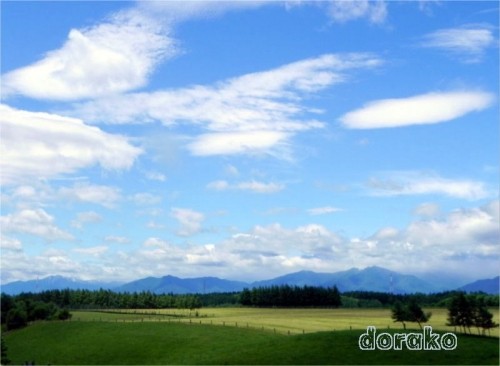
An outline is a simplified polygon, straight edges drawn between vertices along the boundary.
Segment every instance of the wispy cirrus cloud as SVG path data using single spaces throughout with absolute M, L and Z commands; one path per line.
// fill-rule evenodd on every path
M 1 156 L 0 161 L 0 175 L 2 184 L 12 184 L 35 179 L 46 179 L 65 174 L 70 174 L 80 169 L 98 164 L 108 170 L 120 170 L 130 168 L 142 151 L 128 142 L 127 138 L 117 135 L 109 134 L 94 126 L 88 126 L 81 120 L 53 114 L 20 110 L 4 105 L 0 105 L 0 122 L 2 133 L 2 143 L 0 147 Z
M 329 214 L 337 212 L 342 211 L 342 209 L 335 207 L 329 206 L 325 206 L 323 207 L 319 207 L 308 209 L 307 212 L 309 215 L 313 215 L 313 216 Z
M 350 73 L 354 70 L 374 68 L 382 63 L 377 56 L 366 54 L 350 54 L 338 55 L 328 54 L 319 57 L 298 61 L 273 69 L 244 75 L 206 86 L 201 85 L 173 90 L 164 90 L 147 93 L 131 93 L 74 105 L 74 109 L 66 112 L 80 117 L 92 123 L 112 123 L 116 124 L 139 123 L 158 121 L 167 126 L 188 125 L 198 128 L 200 132 L 188 141 L 186 145 L 191 154 L 200 156 L 246 154 L 268 154 L 289 159 L 289 143 L 295 134 L 310 130 L 322 128 L 326 125 L 315 118 L 321 111 L 307 106 L 304 101 L 308 96 L 335 84 L 347 81 Z
M 452 92 L 433 92 L 405 98 L 399 98 L 378 100 L 368 103 L 361 108 L 347 113 L 340 117 L 340 121 L 344 127 L 354 129 L 366 129 L 399 127 L 412 125 L 433 124 L 445 122 L 459 118 L 469 113 L 483 110 L 491 106 L 494 101 L 494 95 L 490 93 L 481 91 L 454 91 Z
M 232 11 L 257 8 L 271 3 L 259 1 L 216 2 L 194 1 L 185 2 L 159 1 L 139 1 L 123 10 L 110 14 L 100 22 L 85 28 L 70 30 L 66 39 L 60 48 L 48 52 L 39 60 L 29 65 L 15 69 L 2 75 L 2 99 L 15 95 L 21 95 L 36 99 L 69 101 L 83 99 L 94 99 L 109 95 L 122 93 L 145 86 L 157 66 L 162 62 L 182 52 L 181 46 L 172 34 L 179 23 L 198 18 L 211 18 Z
M 483 25 L 465 25 L 464 27 L 441 29 L 424 36 L 421 46 L 424 47 L 440 49 L 453 55 L 461 58 L 464 62 L 471 63 L 479 62 L 483 59 L 485 51 L 490 47 L 494 47 L 497 43 L 491 26 Z
M 390 172 L 370 179 L 367 184 L 370 194 L 377 196 L 421 195 L 429 195 L 438 194 L 460 199 L 475 200 L 483 199 L 491 196 L 492 192 L 483 182 L 464 179 L 451 179 L 442 177 L 433 173 L 415 172 Z
M 339 0 L 337 1 L 332 1 L 325 4 L 327 8 L 327 13 L 333 22 L 340 23 L 366 18 L 371 23 L 376 24 L 380 24 L 384 22 L 388 14 L 386 1 L 380 0 L 373 1 L 365 0 Z

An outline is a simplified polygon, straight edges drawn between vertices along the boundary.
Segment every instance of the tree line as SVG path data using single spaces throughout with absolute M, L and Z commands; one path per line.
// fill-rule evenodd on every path
M 24 296 L 14 297 L 2 294 L 1 297 L 1 319 L 2 329 L 5 325 L 6 330 L 10 330 L 20 328 L 26 326 L 30 322 L 38 320 L 65 320 L 71 318 L 71 314 L 67 308 L 61 307 L 57 304 L 53 302 L 47 302 L 30 298 Z
M 269 307 L 338 307 L 342 305 L 340 293 L 336 286 L 328 288 L 307 286 L 300 287 L 298 286 L 280 285 L 282 286 L 275 286 L 254 288 L 250 290 L 246 288 L 240 293 L 240 303 L 244 306 Z
M 342 301 L 343 307 L 358 307 L 362 308 L 371 307 L 393 307 L 397 302 L 406 303 L 415 302 L 424 307 L 436 307 L 447 308 L 454 297 L 461 293 L 460 291 L 446 291 L 435 293 L 423 294 L 425 293 L 398 294 L 382 292 L 362 291 L 351 291 L 347 292 L 342 292 Z M 479 292 L 468 295 L 482 300 L 488 307 L 499 307 L 499 296 Z
M 121 293 L 103 289 L 99 290 L 75 290 L 66 289 L 62 290 L 50 290 L 37 293 L 23 293 L 13 296 L 2 294 L 2 304 L 6 301 L 22 301 L 40 302 L 54 305 L 61 308 L 78 309 L 149 309 L 172 308 L 194 309 L 203 306 L 198 295 L 191 295 L 157 294 L 148 291 L 129 293 Z M 2 305 L 2 315 L 5 310 Z

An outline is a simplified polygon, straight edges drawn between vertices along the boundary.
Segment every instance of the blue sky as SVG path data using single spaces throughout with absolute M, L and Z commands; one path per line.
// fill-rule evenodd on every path
M 329 272 L 375 265 L 440 281 L 452 278 L 458 283 L 498 275 L 499 238 L 498 2 L 383 2 L 354 1 L 330 2 L 141 2 L 2 2 L 1 203 L 2 283 L 56 274 L 83 279 L 125 281 L 148 276 L 176 275 L 181 277 L 212 276 L 243 280 L 258 280 L 301 270 Z

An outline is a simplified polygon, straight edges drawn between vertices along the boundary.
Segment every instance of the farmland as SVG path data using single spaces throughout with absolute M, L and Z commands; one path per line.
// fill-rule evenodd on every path
M 27 360 L 35 360 L 37 364 L 411 364 L 497 364 L 498 357 L 498 329 L 493 330 L 497 337 L 482 337 L 459 334 L 457 349 L 452 351 L 361 351 L 358 347 L 358 338 L 369 324 L 381 329 L 401 332 L 401 326 L 390 321 L 390 309 L 269 309 L 241 308 L 208 308 L 198 310 L 198 316 L 188 310 L 156 310 L 154 315 L 151 310 L 136 310 L 129 314 L 82 311 L 74 312 L 72 321 L 38 322 L 22 329 L 4 334 L 9 356 L 14 363 L 23 363 Z M 446 309 L 432 309 L 433 317 L 429 323 L 435 331 L 445 330 Z M 493 312 L 498 323 L 498 309 Z
M 359 329 L 364 329 L 371 325 L 381 329 L 403 329 L 402 323 L 394 323 L 391 319 L 391 309 L 299 309 L 261 308 L 233 307 L 229 308 L 218 307 L 220 308 L 204 308 L 194 311 L 183 309 L 165 309 L 153 310 L 149 309 L 127 310 L 114 310 L 94 312 L 84 311 L 73 311 L 73 321 L 104 321 L 125 322 L 135 321 L 195 323 L 199 324 L 240 327 L 247 327 L 281 333 L 297 334 L 324 331 Z M 430 308 L 424 310 L 432 312 L 432 317 L 427 324 L 442 331 L 455 331 L 454 327 L 446 326 L 447 310 L 442 308 Z M 494 316 L 494 321 L 498 323 L 499 314 L 498 309 L 490 309 Z M 408 327 L 417 328 L 416 324 L 409 323 Z M 498 336 L 498 328 L 491 333 Z

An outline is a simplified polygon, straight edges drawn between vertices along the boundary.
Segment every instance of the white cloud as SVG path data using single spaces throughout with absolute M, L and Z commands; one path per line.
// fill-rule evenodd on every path
M 342 209 L 330 206 L 323 206 L 325 207 L 320 207 L 308 209 L 307 212 L 310 215 L 323 215 L 332 213 L 342 211 Z
M 75 263 L 62 251 L 50 250 L 38 256 L 29 256 L 17 249 L 20 243 L 14 244 L 14 249 L 2 252 L 2 278 L 26 279 L 56 273 L 70 274 L 89 278 L 125 280 L 131 280 L 148 276 L 161 276 L 169 274 L 185 277 L 212 275 L 224 278 L 251 280 L 265 279 L 300 270 L 313 270 L 319 272 L 333 272 L 354 267 L 361 268 L 372 265 L 382 266 L 405 273 L 423 273 L 435 270 L 449 271 L 467 279 L 475 279 L 497 273 L 500 230 L 498 225 L 500 206 L 498 200 L 481 207 L 454 210 L 440 219 L 428 219 L 416 220 L 404 228 L 383 227 L 373 235 L 365 238 L 344 238 L 324 226 L 315 223 L 288 228 L 276 223 L 264 226 L 258 225 L 245 232 L 239 232 L 217 243 L 183 244 L 179 245 L 161 238 L 149 237 L 139 249 L 130 248 L 129 252 L 112 253 L 103 246 L 84 248 L 77 253 L 100 259 L 98 267 L 94 262 Z M 187 209 L 177 209 L 176 215 L 185 218 L 194 217 L 196 222 L 200 216 Z M 33 262 L 37 262 L 37 268 L 32 267 Z
M 396 228 L 390 227 L 386 227 L 381 229 L 373 236 L 377 239 L 383 239 L 381 240 L 392 239 L 396 238 L 399 236 L 399 232 Z
M 347 73 L 353 70 L 370 68 L 380 65 L 381 60 L 369 54 L 354 54 L 336 55 L 329 54 L 318 57 L 299 61 L 270 70 L 248 74 L 223 81 L 210 86 L 196 86 L 174 90 L 130 94 L 112 97 L 75 105 L 73 111 L 68 111 L 95 123 L 142 123 L 154 121 L 160 121 L 165 125 L 189 124 L 201 129 L 201 133 L 187 143 L 187 147 L 193 155 L 270 154 L 283 158 L 289 158 L 289 141 L 296 133 L 324 127 L 324 123 L 314 119 L 304 117 L 305 114 L 317 114 L 321 112 L 316 109 L 307 107 L 303 101 L 308 95 L 337 83 L 348 81 Z
M 483 110 L 491 106 L 494 101 L 494 95 L 490 93 L 478 91 L 457 91 L 453 92 L 436 92 L 405 98 L 377 100 L 369 103 L 359 109 L 347 113 L 339 119 L 346 128 L 359 129 L 386 128 L 412 125 L 431 124 L 444 122 L 459 118 L 471 112 Z
M 150 171 L 152 172 L 146 172 L 146 178 L 150 180 L 162 182 L 165 182 L 167 178 L 166 177 L 164 174 L 157 172 Z
M 2 76 L 2 91 L 4 95 L 19 94 L 38 99 L 71 100 L 86 98 L 94 98 L 135 89 L 144 85 L 158 62 L 176 53 L 174 42 L 166 34 L 166 30 L 152 18 L 132 9 L 111 15 L 109 22 L 85 29 L 72 29 L 69 33 L 68 38 L 61 48 L 47 53 L 44 58 L 33 64 L 7 73 Z
M 108 247 L 104 246 L 96 246 L 94 247 L 77 248 L 73 249 L 73 251 L 79 254 L 87 255 L 95 257 L 99 257 L 101 256 L 108 251 Z
M 444 178 L 433 174 L 418 172 L 391 172 L 380 178 L 373 178 L 367 183 L 372 195 L 387 196 L 410 195 L 421 195 L 438 194 L 461 199 L 476 200 L 490 197 L 491 193 L 487 188 L 484 183 L 478 181 L 453 179 Z
M 209 182 L 211 183 L 207 184 L 207 188 L 211 190 L 222 191 L 227 190 L 233 188 L 227 181 L 223 180 L 216 180 L 218 181 Z
M 231 165 L 227 165 L 224 170 L 227 175 L 235 177 L 240 175 L 239 171 L 235 166 Z
M 142 206 L 147 206 L 159 204 L 162 200 L 161 196 L 150 194 L 152 193 L 148 193 L 142 192 L 144 193 L 137 193 L 129 197 L 129 199 L 137 205 Z
M 497 43 L 490 27 L 479 25 L 469 25 L 457 28 L 441 29 L 426 35 L 422 44 L 423 47 L 438 48 L 459 56 L 466 62 L 472 63 L 481 61 L 487 48 L 492 47 Z
M 217 191 L 234 190 L 249 191 L 255 193 L 275 193 L 281 191 L 286 187 L 283 184 L 271 182 L 270 183 L 266 183 L 253 180 L 251 181 L 247 181 L 231 184 L 224 180 L 217 180 L 219 181 L 214 181 L 208 184 L 206 188 Z
M 1 235 L 0 238 L 0 247 L 2 251 L 12 251 L 17 252 L 22 251 L 22 245 L 21 241 L 15 238 L 8 237 L 5 235 Z
M 371 23 L 378 24 L 383 23 L 387 16 L 387 5 L 385 1 L 379 0 L 374 1 L 368 0 L 340 0 L 328 2 L 328 8 L 327 12 L 332 21 L 339 23 L 343 23 L 362 18 L 367 18 Z
M 256 193 L 275 193 L 280 191 L 284 189 L 285 187 L 283 184 L 271 182 L 272 183 L 266 183 L 255 181 L 250 181 L 246 182 L 241 182 L 236 185 L 237 190 L 247 190 Z
M 179 224 L 179 227 L 177 231 L 177 235 L 186 237 L 194 235 L 202 231 L 202 224 L 205 219 L 205 215 L 202 213 L 191 209 L 181 208 L 171 208 L 171 216 L 177 220 Z
M 479 255 L 487 255 L 498 254 L 500 234 L 499 219 L 499 201 L 494 201 L 486 206 L 480 208 L 464 209 L 456 210 L 450 213 L 445 219 L 439 220 L 431 220 L 414 222 L 408 228 L 406 233 L 408 241 L 416 243 L 420 246 L 435 248 L 443 248 L 443 254 L 450 256 L 456 256 L 460 254 Z
M 84 183 L 76 183 L 72 188 L 64 187 L 58 190 L 59 197 L 80 202 L 87 202 L 101 205 L 108 208 L 113 208 L 121 198 L 120 190 L 114 187 Z
M 414 213 L 417 215 L 424 217 L 433 217 L 439 214 L 440 210 L 439 206 L 437 204 L 433 203 L 422 203 L 415 209 Z
M 129 169 L 141 150 L 129 144 L 125 137 L 106 133 L 96 127 L 87 126 L 80 120 L 47 113 L 18 110 L 4 105 L 0 105 L 0 120 L 2 135 L 0 170 L 2 184 L 10 184 L 46 178 L 52 178 L 62 174 L 70 174 L 80 169 L 99 164 L 105 169 L 112 170 Z
M 433 272 L 452 273 L 456 276 L 465 278 L 469 281 L 498 272 L 500 228 L 498 224 L 499 201 L 494 201 L 484 207 L 454 210 L 443 218 L 419 220 L 411 223 L 403 231 L 392 228 L 383 229 L 371 237 L 363 239 L 350 239 L 347 256 L 362 266 L 383 264 L 383 266 L 397 271 L 412 272 L 416 274 Z
M 102 216 L 95 212 L 91 211 L 87 211 L 85 212 L 81 212 L 77 214 L 75 219 L 71 221 L 71 226 L 77 228 L 82 229 L 84 225 L 91 223 L 97 223 L 102 221 Z
M 157 230 L 161 230 L 165 228 L 166 227 L 162 224 L 158 223 L 154 221 L 149 221 L 146 226 L 147 228 Z
M 42 209 L 25 209 L 4 216 L 0 216 L 0 227 L 2 233 L 17 233 L 28 234 L 40 237 L 48 241 L 65 240 L 74 240 L 73 236 L 57 227 L 54 222 L 54 218 Z
M 223 155 L 246 154 L 261 154 L 266 153 L 270 155 L 279 155 L 280 149 L 286 145 L 290 134 L 279 131 L 264 131 L 226 132 L 204 134 L 197 136 L 192 143 L 187 146 L 193 155 L 198 156 Z
M 44 277 L 50 275 L 58 274 L 73 278 L 77 277 L 84 279 L 89 272 L 97 273 L 105 273 L 97 268 L 97 266 L 83 265 L 69 258 L 64 251 L 52 249 L 49 249 L 38 255 L 27 255 L 24 251 L 12 252 L 3 252 L 1 257 L 2 279 L 2 283 L 6 283 L 15 280 L 31 280 L 38 277 Z M 32 265 L 36 262 L 36 266 Z

